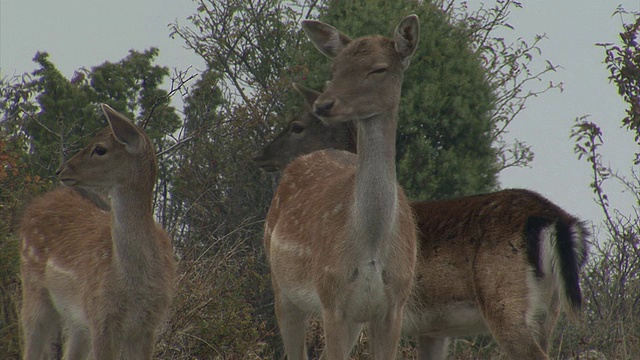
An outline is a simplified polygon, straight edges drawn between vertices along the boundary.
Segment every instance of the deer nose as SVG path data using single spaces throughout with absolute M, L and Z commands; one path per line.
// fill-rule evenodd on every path
M 314 111 L 316 115 L 323 116 L 328 116 L 330 115 L 330 111 L 336 102 L 333 100 L 327 100 L 323 102 L 317 102 L 317 100 L 314 104 Z

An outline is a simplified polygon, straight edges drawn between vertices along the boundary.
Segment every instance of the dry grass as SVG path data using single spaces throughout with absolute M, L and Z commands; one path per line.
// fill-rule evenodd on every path
M 181 251 L 179 266 L 179 278 L 171 314 L 158 339 L 156 359 L 273 359 L 282 357 L 282 347 L 275 320 L 268 270 L 261 247 L 255 247 L 257 233 L 252 238 L 243 233 L 230 235 L 222 239 L 205 239 L 199 243 L 210 243 L 207 247 Z M 583 319 L 574 325 L 561 318 L 555 332 L 551 359 L 583 359 L 598 355 L 597 359 L 632 359 L 640 353 L 640 316 L 633 306 L 639 294 L 629 291 L 626 297 L 613 296 L 618 288 L 607 287 L 607 282 L 595 282 L 594 271 L 604 272 L 602 263 L 594 261 L 587 265 L 583 278 L 586 299 Z M 20 348 L 18 338 L 17 312 L 19 301 L 19 279 L 16 267 L 4 280 L 1 297 L 0 353 L 3 359 L 20 359 Z M 451 343 L 449 360 L 503 359 L 499 348 L 487 334 L 479 337 L 459 338 Z M 310 357 L 318 358 L 323 347 L 322 328 L 318 321 L 311 321 L 308 339 Z M 358 340 L 352 359 L 369 359 L 366 332 Z M 404 341 L 398 358 L 415 359 L 416 354 L 410 341 Z M 8 246 L 17 252 L 17 241 L 9 241 L 0 248 L 6 256 Z M 636 280 L 631 278 L 625 286 L 635 290 Z

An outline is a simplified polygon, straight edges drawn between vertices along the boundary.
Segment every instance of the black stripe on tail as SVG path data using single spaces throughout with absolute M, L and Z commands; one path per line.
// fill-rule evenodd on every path
M 556 224 L 557 241 L 555 245 L 560 261 L 560 270 L 565 283 L 565 290 L 568 298 L 575 309 L 578 310 L 582 307 L 582 297 L 579 280 L 580 273 L 580 269 L 586 258 L 584 240 L 575 238 L 586 233 L 586 229 L 583 229 L 581 224 L 575 221 L 571 224 L 559 220 Z
M 561 219 L 552 219 L 534 216 L 528 218 L 524 231 L 528 253 L 528 260 L 535 270 L 535 275 L 539 278 L 544 276 L 540 251 L 541 233 L 544 229 L 555 223 L 556 238 L 554 251 L 556 252 L 559 263 L 557 265 L 564 283 L 564 290 L 567 298 L 570 302 L 572 307 L 577 310 L 582 306 L 582 296 L 579 281 L 580 269 L 586 260 L 586 244 L 583 238 L 588 234 L 583 224 L 574 219 L 570 221 L 564 221 Z
M 524 229 L 529 263 L 534 267 L 536 277 L 539 278 L 543 277 L 543 273 L 541 264 L 540 247 L 540 232 L 552 222 L 548 219 L 532 216 L 528 218 Z

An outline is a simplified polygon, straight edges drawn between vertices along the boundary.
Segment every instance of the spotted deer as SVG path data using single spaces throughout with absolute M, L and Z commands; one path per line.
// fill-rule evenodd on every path
M 168 234 L 154 221 L 152 205 L 153 190 L 156 179 L 157 162 L 153 146 L 148 136 L 125 117 L 106 105 L 101 106 L 110 126 L 99 132 L 89 145 L 61 166 L 56 173 L 63 184 L 69 186 L 56 189 L 32 201 L 25 210 L 20 221 L 22 294 L 21 321 L 25 337 L 24 360 L 49 358 L 52 340 L 63 336 L 63 359 L 152 359 L 156 332 L 168 312 L 174 286 L 175 262 Z M 73 187 L 79 186 L 106 188 L 110 197 L 110 206 L 102 206 Z
M 540 195 L 528 190 L 511 189 L 487 194 L 446 200 L 415 202 L 411 204 L 419 227 L 418 250 L 414 288 L 404 313 L 403 336 L 419 338 L 419 359 L 446 359 L 448 338 L 490 332 L 511 359 L 548 359 L 549 340 L 562 307 L 570 316 L 576 317 L 582 302 L 578 274 L 586 258 L 588 232 L 583 223 Z M 354 128 L 347 122 L 330 127 L 322 123 L 309 109 L 320 93 L 298 85 L 293 86 L 306 99 L 307 107 L 253 159 L 264 171 L 281 171 L 295 158 L 315 151 L 327 149 L 341 149 L 356 153 Z
M 380 36 L 370 36 L 352 40 L 331 26 L 317 21 L 303 20 L 301 26 L 314 45 L 324 54 L 333 59 L 333 80 L 313 104 L 313 112 L 329 125 L 354 119 L 358 130 L 357 155 L 342 151 L 332 150 L 315 152 L 294 160 L 285 171 L 272 201 L 265 223 L 264 241 L 270 264 L 277 318 L 288 360 L 305 359 L 305 328 L 308 317 L 314 313 L 321 314 L 325 328 L 326 354 L 330 360 L 347 359 L 364 323 L 368 324 L 372 352 L 375 359 L 394 359 L 402 327 L 402 311 L 412 289 L 416 251 L 416 228 L 409 204 L 396 180 L 395 163 L 395 133 L 403 72 L 416 48 L 419 30 L 417 17 L 413 15 L 401 21 L 395 31 L 393 40 Z

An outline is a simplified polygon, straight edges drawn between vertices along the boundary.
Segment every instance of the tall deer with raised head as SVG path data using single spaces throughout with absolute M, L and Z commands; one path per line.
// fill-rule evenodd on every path
M 46 359 L 53 339 L 63 336 L 63 359 L 152 359 L 156 332 L 168 312 L 174 286 L 175 262 L 169 236 L 153 219 L 152 199 L 157 170 L 157 162 L 153 146 L 149 138 L 126 118 L 106 105 L 101 105 L 110 126 L 99 132 L 89 145 L 61 166 L 57 173 L 62 183 L 68 186 L 84 186 L 104 188 L 109 192 L 111 211 L 104 211 L 91 200 L 72 188 L 58 188 L 36 199 L 26 208 L 20 222 L 22 287 L 23 293 L 21 320 L 25 337 L 24 359 Z
M 395 134 L 403 73 L 417 45 L 419 20 L 413 15 L 404 19 L 396 28 L 393 40 L 378 35 L 351 40 L 331 26 L 315 21 L 302 21 L 302 27 L 316 47 L 327 56 L 333 58 L 333 79 L 325 91 L 314 101 L 313 112 L 328 124 L 355 119 L 358 128 L 357 155 L 335 150 L 316 152 L 293 161 L 284 173 L 269 210 L 265 225 L 265 246 L 270 261 L 278 321 L 288 359 L 297 360 L 305 358 L 305 326 L 310 313 L 321 313 L 325 327 L 326 353 L 329 359 L 347 359 L 364 322 L 369 324 L 371 345 L 375 359 L 393 359 L 398 345 L 402 322 L 402 311 L 412 286 L 416 251 L 416 232 L 414 219 L 405 196 L 395 180 Z
M 416 202 L 411 204 L 418 224 L 419 232 L 415 283 L 409 303 L 405 308 L 403 335 L 419 338 L 419 359 L 441 360 L 446 358 L 448 337 L 462 336 L 490 332 L 511 359 L 548 359 L 549 340 L 561 308 L 574 317 L 581 306 L 581 299 L 578 273 L 586 258 L 588 232 L 580 221 L 538 194 L 525 190 L 505 190 L 493 193 L 447 200 Z M 265 171 L 282 171 L 293 159 L 314 151 L 337 148 L 355 153 L 357 149 L 352 144 L 352 128 L 346 122 L 328 128 L 308 110 L 293 120 L 301 130 L 292 133 L 290 125 L 275 137 L 256 159 L 256 163 Z M 297 85 L 296 89 L 312 104 L 318 93 Z

